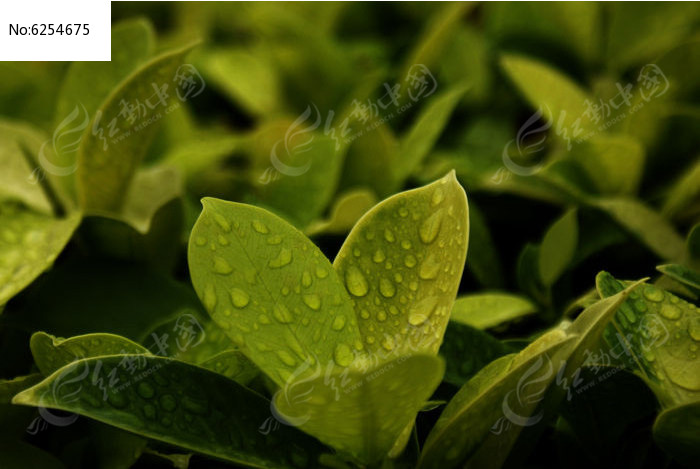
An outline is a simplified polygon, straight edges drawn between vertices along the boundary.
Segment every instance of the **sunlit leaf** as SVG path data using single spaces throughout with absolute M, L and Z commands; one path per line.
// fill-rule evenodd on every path
M 153 59 L 135 71 L 118 86 L 101 104 L 82 135 L 77 154 L 77 191 L 80 204 L 86 211 L 100 213 L 118 212 L 122 208 L 131 179 L 157 129 L 157 122 L 171 105 L 178 102 L 173 83 L 178 68 L 182 65 L 184 56 L 190 51 L 192 46 L 168 52 Z
M 575 254 L 578 241 L 578 231 L 577 214 L 576 210 L 570 210 L 554 222 L 546 232 L 539 250 L 539 276 L 547 287 L 552 286 L 570 264 Z
M 696 306 L 681 299 L 670 293 L 651 285 L 643 285 L 638 292 L 631 293 L 631 298 L 621 306 L 614 319 L 614 327 L 609 327 L 606 331 L 606 339 L 610 346 L 629 350 L 629 354 L 623 357 L 624 361 L 642 377 L 652 389 L 664 406 L 670 406 L 691 402 L 700 399 L 700 361 L 696 359 L 697 344 L 700 340 L 700 311 Z M 623 290 L 628 282 L 620 282 L 606 272 L 601 272 L 596 279 L 597 288 L 601 296 L 609 296 Z
M 671 225 L 663 217 L 640 202 L 632 199 L 616 198 L 594 200 L 593 205 L 607 212 L 620 224 L 643 242 L 647 247 L 664 260 L 678 260 L 682 258 L 684 250 L 684 244 L 682 239 Z
M 34 279 L 51 266 L 69 240 L 80 221 L 80 215 L 74 213 L 63 219 L 55 218 L 28 210 L 14 204 L 5 203 L 0 205 L 0 264 L 0 304 L 6 303 L 10 298 L 29 285 Z
M 359 219 L 372 207 L 376 204 L 377 200 L 373 192 L 366 189 L 356 189 L 345 193 L 339 196 L 332 208 L 328 219 L 314 222 L 307 228 L 306 233 L 310 236 L 321 234 L 340 234 L 348 232 Z
M 334 262 L 334 267 L 352 297 L 358 317 L 360 331 L 369 354 L 404 353 L 410 350 L 431 353 L 437 352 L 459 284 L 467 249 L 469 226 L 466 194 L 452 173 L 427 186 L 398 194 L 380 203 L 368 212 L 355 226 L 347 238 Z
M 345 373 L 336 368 L 330 374 L 323 364 L 318 364 L 309 378 L 291 382 L 277 393 L 274 400 L 275 407 L 284 419 L 339 450 L 348 453 L 361 464 L 376 463 L 391 450 L 399 436 L 412 421 L 439 382 L 444 368 L 442 360 L 428 355 L 407 355 L 365 371 L 352 371 Z
M 507 322 L 516 320 L 532 314 L 536 311 L 536 306 L 527 299 L 513 294 L 494 292 L 467 295 L 458 297 L 452 309 L 450 320 L 462 324 L 481 330 L 492 328 Z
M 356 352 L 363 350 L 357 322 L 347 293 L 328 260 L 303 234 L 275 215 L 256 207 L 206 197 L 203 201 L 204 209 L 191 234 L 188 258 L 193 285 L 204 305 L 214 320 L 254 363 L 279 385 L 283 385 L 296 369 L 307 360 L 332 361 L 343 367 L 350 365 Z
M 59 339 L 43 332 L 37 332 L 32 335 L 30 345 L 36 365 L 44 376 L 48 376 L 60 368 L 80 358 L 89 358 L 97 356 L 108 355 L 149 354 L 149 350 L 138 344 L 118 335 L 98 333 L 72 337 L 68 339 Z

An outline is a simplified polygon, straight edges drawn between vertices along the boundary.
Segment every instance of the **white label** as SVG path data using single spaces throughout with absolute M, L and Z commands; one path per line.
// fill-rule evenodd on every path
M 111 61 L 111 2 L 107 0 L 16 0 L 0 2 L 0 61 Z

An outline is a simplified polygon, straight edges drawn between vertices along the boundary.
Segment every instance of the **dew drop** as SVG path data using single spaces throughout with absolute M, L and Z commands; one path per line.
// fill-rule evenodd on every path
M 650 285 L 647 285 L 644 290 L 644 295 L 647 299 L 651 301 L 658 302 L 662 301 L 664 297 L 664 292 Z
M 400 217 L 404 218 L 408 216 L 409 212 L 408 211 L 405 207 L 401 207 L 398 212 Z
M 386 278 L 381 278 L 379 284 L 379 288 L 380 292 L 385 298 L 389 298 L 393 297 L 396 293 L 396 288 L 392 281 Z
M 384 232 L 384 237 L 386 241 L 392 243 L 395 241 L 395 237 L 393 233 L 390 229 L 386 228 Z
M 233 270 L 229 263 L 223 258 L 215 255 L 214 260 L 214 271 L 219 274 L 226 275 L 230 274 Z
M 419 275 L 421 279 L 428 280 L 435 279 L 438 275 L 440 268 L 440 264 L 437 258 L 434 253 L 431 253 L 422 263 L 419 270 Z
M 321 306 L 321 299 L 317 294 L 313 293 L 314 294 L 306 294 L 302 296 L 303 301 L 307 306 L 313 310 L 318 311 Z
M 395 342 L 393 337 L 388 335 L 387 335 L 382 343 L 382 347 L 386 350 L 389 351 L 393 350 L 395 346 Z
M 675 320 L 681 318 L 682 312 L 680 308 L 674 305 L 670 304 L 663 304 L 660 309 L 660 314 L 665 318 L 671 320 Z M 661 290 L 656 290 L 659 291 Z
M 271 322 L 268 316 L 264 314 L 260 314 L 258 318 L 258 321 L 262 324 L 266 324 L 264 325 L 271 324 Z
M 435 206 L 439 204 L 443 201 L 444 197 L 444 193 L 442 189 L 443 188 L 438 187 L 432 194 L 431 203 L 434 207 Z
M 352 350 L 348 345 L 344 344 L 338 344 L 334 351 L 334 361 L 340 366 L 347 367 L 352 363 L 354 356 Z
M 279 322 L 283 324 L 287 324 L 292 322 L 293 317 L 289 310 L 285 305 L 281 303 L 277 303 L 273 308 L 273 317 Z
M 265 225 L 261 222 L 257 220 L 253 220 L 252 222 L 252 226 L 254 230 L 258 233 L 262 234 L 266 234 L 269 233 L 269 230 L 266 225 Z
M 370 314 L 366 309 L 362 309 L 364 310 L 361 310 L 360 315 L 362 319 L 368 319 L 370 318 Z
M 206 245 L 207 241 L 205 237 L 201 236 L 197 236 L 195 239 L 195 244 L 198 246 L 202 246 Z
M 373 260 L 375 263 L 379 263 L 383 262 L 386 258 L 386 256 L 383 251 L 384 250 L 378 249 L 377 249 L 374 254 L 373 256 Z
M 690 324 L 689 324 L 688 328 L 688 332 L 691 338 L 695 341 L 700 341 L 700 321 L 697 320 Z
M 312 283 L 312 279 L 311 274 L 310 274 L 306 271 L 304 271 L 302 275 L 302 285 L 306 288 L 310 287 Z
M 267 240 L 267 244 L 272 245 L 277 245 L 281 244 L 282 240 L 282 237 L 278 235 L 273 235 L 275 236 L 268 237 Z
M 240 309 L 246 307 L 249 303 L 249 297 L 248 293 L 238 288 L 233 288 L 230 293 L 231 298 L 233 306 Z
M 419 236 L 422 242 L 426 244 L 430 244 L 434 242 L 439 233 L 443 217 L 444 210 L 440 209 L 428 217 L 419 227 Z
M 368 292 L 368 284 L 366 279 L 362 273 L 358 268 L 354 266 L 350 266 L 345 274 L 345 278 L 346 286 L 349 292 L 353 295 L 357 297 L 361 297 L 365 296 Z
M 149 383 L 145 381 L 141 381 L 137 386 L 137 393 L 142 397 L 146 399 L 150 399 L 155 395 L 155 391 L 153 387 Z
M 431 296 L 423 299 L 414 305 L 410 310 L 408 319 L 410 324 L 416 326 L 423 324 L 428 319 L 435 309 L 439 298 L 435 296 Z
M 204 298 L 203 298 L 206 309 L 211 312 L 215 307 L 217 303 L 217 299 L 215 290 L 214 285 L 210 284 L 205 287 L 204 294 Z
M 226 246 L 230 244 L 230 241 L 224 236 L 220 234 L 219 234 L 217 238 L 218 242 L 223 246 Z
M 268 262 L 268 266 L 272 268 L 279 268 L 287 265 L 291 263 L 292 259 L 292 252 L 287 248 L 281 248 L 281 249 L 276 258 L 273 259 Z
M 377 319 L 378 321 L 383 322 L 387 319 L 387 315 L 385 311 L 383 310 L 379 310 L 377 313 Z
M 143 413 L 146 418 L 150 420 L 154 420 L 156 418 L 157 414 L 156 408 L 152 405 L 150 404 L 146 404 L 143 408 Z
M 339 316 L 336 316 L 332 324 L 332 329 L 338 331 L 342 330 L 345 326 L 346 322 L 346 318 L 342 315 L 337 315 Z
M 328 271 L 322 267 L 317 267 L 315 273 L 316 275 L 319 279 L 323 279 L 327 277 L 328 275 Z
M 409 254 L 405 257 L 404 261 L 405 265 L 410 268 L 414 267 L 417 263 L 416 257 L 411 254 Z
M 213 216 L 215 221 L 219 226 L 222 229 L 226 232 L 230 232 L 231 231 L 231 227 L 228 221 L 221 214 L 217 213 L 216 212 Z
M 286 365 L 289 366 L 293 366 L 296 364 L 296 360 L 285 350 L 281 350 L 277 352 L 277 355 L 282 362 Z

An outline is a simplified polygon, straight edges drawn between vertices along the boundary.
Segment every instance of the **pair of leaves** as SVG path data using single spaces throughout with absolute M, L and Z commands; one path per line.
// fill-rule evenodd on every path
M 466 255 L 468 227 L 466 198 L 453 173 L 430 185 L 393 196 L 366 213 L 348 237 L 333 265 L 304 235 L 279 218 L 259 208 L 207 198 L 203 200 L 204 210 L 193 230 L 188 251 L 193 285 L 214 320 L 256 365 L 286 392 L 276 398 L 276 405 L 293 413 L 284 399 L 298 383 L 310 383 L 321 401 L 329 385 L 319 381 L 321 371 L 339 381 L 345 376 L 368 387 L 378 409 L 387 414 L 387 430 L 356 405 L 365 390 L 342 386 L 339 399 L 329 401 L 326 410 L 330 416 L 345 413 L 364 426 L 364 435 L 338 433 L 332 429 L 335 423 L 303 402 L 294 405 L 315 417 L 304 420 L 300 427 L 362 462 L 375 461 L 385 455 L 441 378 L 441 362 L 435 358 L 419 356 L 402 364 L 401 359 L 414 353 L 436 355 L 446 326 Z M 369 385 L 371 373 L 384 367 L 398 388 L 419 386 L 421 391 L 408 396 L 404 410 L 389 404 L 394 395 L 383 380 Z M 430 367 L 438 371 L 428 379 L 417 379 L 418 371 Z

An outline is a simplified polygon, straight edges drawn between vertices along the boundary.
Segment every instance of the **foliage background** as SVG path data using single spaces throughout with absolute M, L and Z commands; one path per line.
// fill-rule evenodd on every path
M 138 231 L 136 219 L 93 216 L 85 218 L 52 268 L 0 308 L 0 378 L 10 379 L 33 370 L 28 337 L 39 330 L 63 337 L 92 332 L 113 332 L 144 343 L 153 327 L 186 308 L 203 312 L 190 284 L 185 247 L 203 195 L 246 202 L 272 209 L 308 233 L 330 259 L 334 258 L 352 223 L 323 224 L 333 213 L 333 204 L 350 194 L 354 197 L 342 208 L 360 213 L 388 195 L 432 181 L 454 167 L 468 193 L 471 217 L 470 249 L 459 294 L 499 291 L 521 295 L 534 305 L 535 314 L 488 331 L 494 338 L 516 348 L 579 309 L 570 306 L 593 288 L 596 274 L 603 269 L 624 280 L 652 277 L 668 289 L 674 286 L 654 270 L 658 264 L 677 263 L 698 269 L 700 237 L 700 132 L 700 9 L 696 3 L 490 3 L 486 4 L 410 3 L 300 3 L 114 2 L 113 23 L 141 18 L 155 27 L 155 52 L 201 40 L 188 57 L 207 83 L 204 92 L 161 120 L 140 166 L 140 174 L 157 171 L 154 193 L 143 192 L 150 229 Z M 528 463 L 531 467 L 675 467 L 653 442 L 650 431 L 659 405 L 637 378 L 622 373 L 578 403 L 601 420 L 559 420 L 543 435 Z M 271 147 L 311 104 L 325 117 L 334 112 L 337 120 L 357 101 L 377 100 L 384 94 L 383 83 L 404 84 L 405 74 L 412 64 L 426 64 L 439 84 L 436 93 L 337 151 L 317 129 L 308 173 L 264 183 Z M 10 127 L 22 121 L 47 140 L 66 113 L 63 83 L 70 64 L 50 63 L 0 63 L 0 140 L 12 142 Z M 532 149 L 512 157 L 521 167 L 543 166 L 532 175 L 518 175 L 505 168 L 502 152 L 524 129 L 535 129 L 584 114 L 586 100 L 596 103 L 619 101 L 619 86 L 631 85 L 639 97 L 639 71 L 649 63 L 657 64 L 670 84 L 668 90 L 631 114 L 631 104 L 610 112 L 627 113 L 606 130 L 570 147 L 555 125 L 517 142 Z M 90 446 L 89 421 L 22 437 L 70 467 L 86 467 L 103 449 Z M 9 171 L 1 177 L 0 200 L 18 200 L 37 209 L 32 191 L 13 190 Z M 420 414 L 418 434 L 423 439 L 441 410 Z M 148 452 L 135 463 L 137 468 L 171 464 Z M 448 400 L 458 388 L 445 381 L 434 398 Z M 29 411 L 11 422 L 20 434 L 32 419 Z M 212 461 L 195 456 L 190 467 L 211 467 Z M 83 87 L 99 86 L 100 76 L 85 76 Z M 614 424 L 604 420 L 610 409 L 617 409 Z M 573 405 L 561 412 L 574 416 L 580 408 Z M 539 109 L 546 109 L 536 122 L 528 121 Z M 468 369 L 469 376 L 491 358 Z

